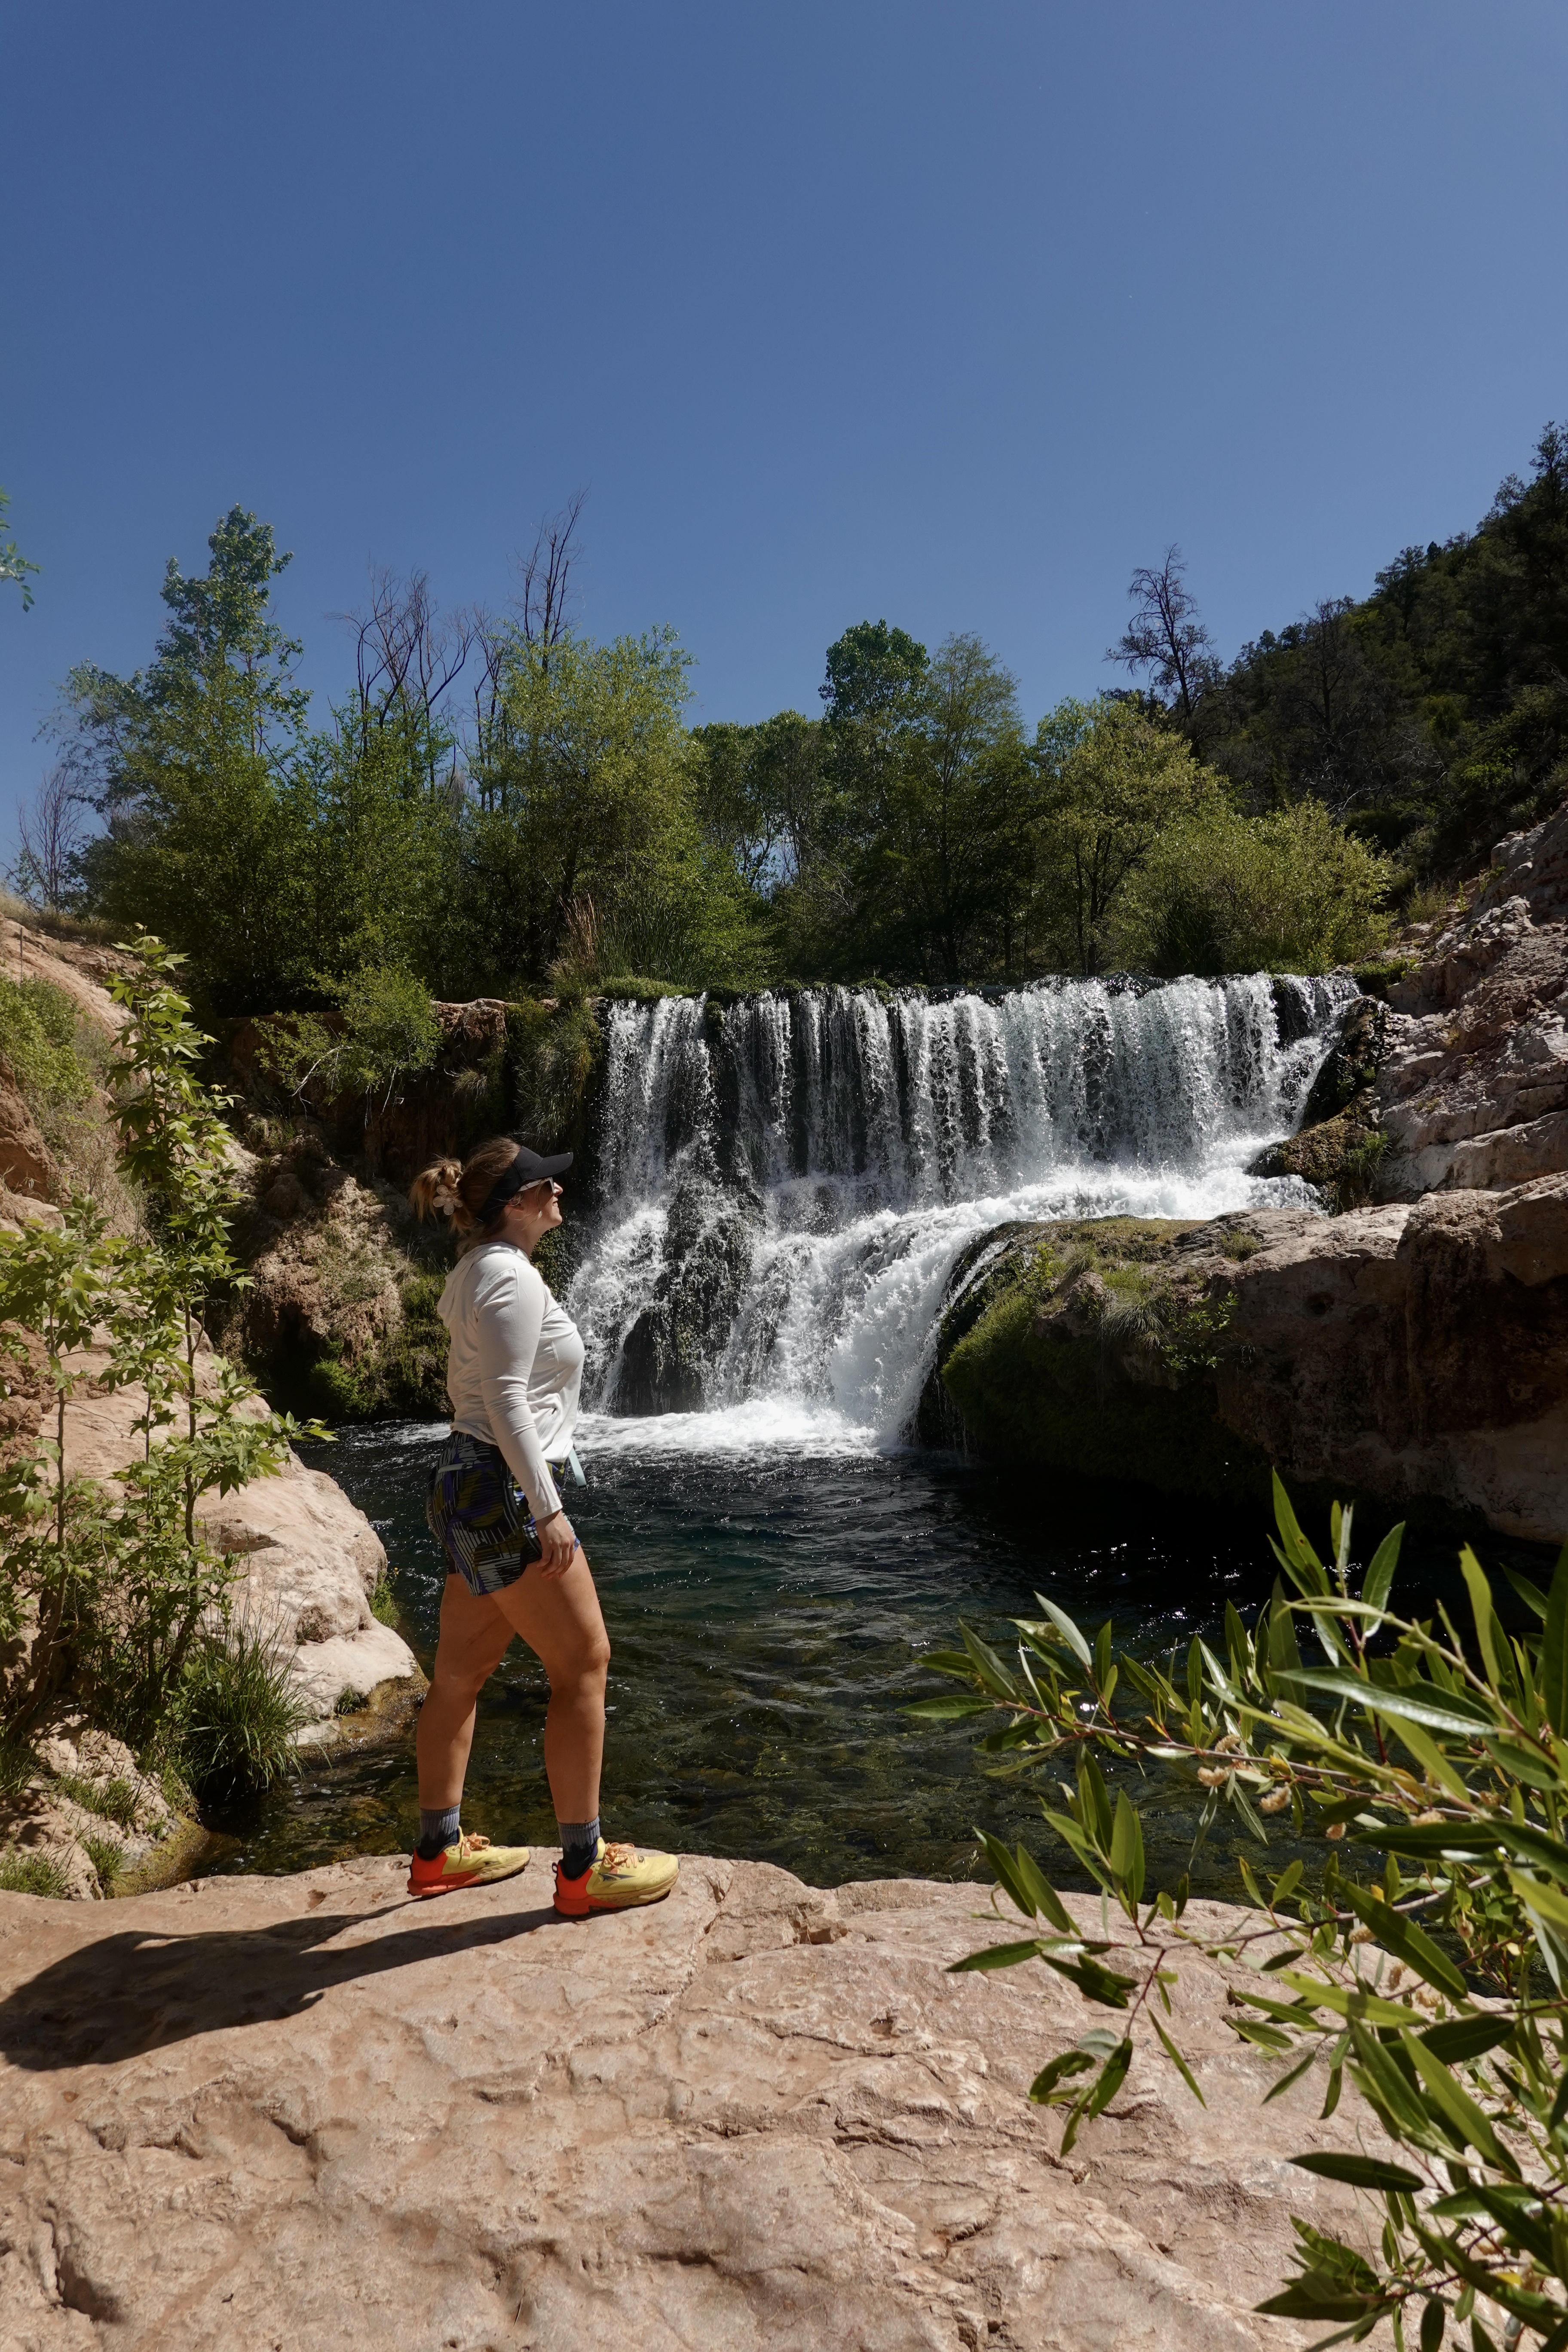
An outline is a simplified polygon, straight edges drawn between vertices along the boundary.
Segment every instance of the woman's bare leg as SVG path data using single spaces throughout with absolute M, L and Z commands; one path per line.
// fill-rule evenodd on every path
M 475 1596 L 460 1577 L 449 1573 L 443 1591 L 438 1643 L 430 1685 L 418 1717 L 416 1738 L 420 1807 L 426 1811 L 444 1810 L 459 1803 L 472 1741 L 478 1693 L 509 1646 L 513 1634 L 493 1599 Z
M 586 1554 L 579 1548 L 571 1565 L 560 1576 L 545 1578 L 533 1567 L 496 1599 L 509 1623 L 534 1651 L 545 1667 L 552 1686 L 544 1735 L 545 1767 L 558 1821 L 591 1822 L 598 1813 L 605 1728 L 605 1702 L 610 1647 Z
M 544 1738 L 545 1766 L 558 1820 L 590 1821 L 597 1814 L 605 1725 L 605 1695 L 610 1649 L 586 1557 L 581 1550 L 562 1576 L 544 1579 L 534 1567 L 500 1594 L 479 1599 L 457 1575 L 448 1576 L 442 1601 L 439 1639 L 430 1688 L 421 1711 L 416 1734 L 420 1806 L 427 1811 L 458 1804 L 472 1740 L 477 1695 L 518 1633 L 543 1663 L 552 1686 Z

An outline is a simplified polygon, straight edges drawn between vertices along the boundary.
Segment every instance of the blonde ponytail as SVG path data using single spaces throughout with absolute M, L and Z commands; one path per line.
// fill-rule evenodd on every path
M 482 1229 L 478 1215 L 498 1181 L 509 1171 L 518 1157 L 519 1146 L 514 1139 L 496 1138 L 480 1144 L 462 1164 L 448 1157 L 431 1164 L 414 1180 L 408 1196 L 421 1222 L 432 1216 L 449 1219 L 468 1248 L 499 1227 L 499 1216 Z

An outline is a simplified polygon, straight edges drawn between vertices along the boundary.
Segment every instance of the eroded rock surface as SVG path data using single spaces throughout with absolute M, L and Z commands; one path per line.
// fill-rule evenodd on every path
M 1201 1223 L 1123 1220 L 1016 1226 L 982 1259 L 970 1291 L 959 1290 L 944 1317 L 938 1375 L 978 1448 L 1005 1457 L 1131 1476 L 1176 1493 L 1266 1493 L 1268 1470 L 1405 1505 L 1434 1501 L 1481 1515 L 1498 1531 L 1552 1544 L 1568 1536 L 1568 1173 L 1496 1192 L 1452 1191 L 1330 1218 L 1304 1209 L 1247 1210 Z
M 1288 1475 L 1340 1484 L 1405 1504 L 1432 1497 L 1480 1514 L 1499 1531 L 1548 1543 L 1568 1536 L 1568 1175 L 1554 1175 L 1499 1192 L 1455 1192 L 1327 1220 L 1291 1211 L 1254 1213 L 1248 1220 L 1264 1246 L 1237 1265 L 1214 1267 L 1215 1285 L 1235 1299 L 1215 1369 L 1220 1419 Z
M 470 2352 L 609 2343 L 647 2352 L 1256 2352 L 1306 2343 L 1311 2332 L 1251 2313 L 1287 2273 L 1290 2213 L 1370 2235 L 1378 2215 L 1287 2162 L 1311 2147 L 1380 2147 L 1378 2127 L 1352 2093 L 1327 2124 L 1312 2076 L 1263 2107 L 1277 2066 L 1229 2032 L 1224 1971 L 1183 1957 L 1175 2025 L 1208 2101 L 1200 2108 L 1163 2056 L 1140 2059 L 1122 2092 L 1062 2163 L 1059 2117 L 1027 2103 L 1033 2073 L 1103 2017 L 1044 1968 L 952 1977 L 946 1964 L 1009 1930 L 977 1918 L 984 1889 L 893 1880 L 819 1893 L 770 1866 L 687 1858 L 675 1895 L 655 1909 L 568 1926 L 550 1913 L 545 1857 L 513 1883 L 422 1906 L 403 1901 L 400 1865 L 378 1859 L 278 1880 L 214 1880 L 94 1909 L 0 1895 L 0 2347 L 5 2352 L 163 2351 L 361 2352 L 369 2344 Z
M 1568 1168 L 1568 807 L 1536 828 L 1503 840 L 1493 852 L 1495 874 L 1471 910 L 1435 940 L 1420 968 L 1388 989 L 1390 1013 L 1376 1094 L 1380 1120 L 1399 1147 L 1383 1172 L 1383 1190 L 1405 1199 L 1435 1190 L 1501 1188 Z

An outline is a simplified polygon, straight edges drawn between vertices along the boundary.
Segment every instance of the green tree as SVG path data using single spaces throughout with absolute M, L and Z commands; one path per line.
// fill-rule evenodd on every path
M 543 984 L 563 960 L 576 979 L 657 966 L 653 976 L 675 980 L 723 977 L 748 950 L 751 910 L 742 879 L 720 845 L 705 841 L 696 814 L 700 768 L 683 724 L 689 660 L 671 632 L 662 630 L 603 645 L 563 634 L 548 645 L 516 633 L 502 650 L 498 711 L 472 761 L 463 834 L 468 894 L 463 910 L 473 964 L 495 989 Z
M 272 530 L 237 507 L 222 520 L 208 542 L 213 561 L 205 577 L 186 580 L 171 558 L 162 594 L 170 614 L 150 668 L 125 680 L 87 665 L 71 673 L 67 698 L 81 756 L 91 764 L 106 831 L 85 853 L 86 871 L 98 908 L 123 926 L 144 921 L 190 956 L 205 1003 L 229 1012 L 265 1009 L 289 999 L 311 949 L 303 886 L 310 855 L 289 782 L 300 742 L 309 696 L 292 682 L 299 645 L 286 638 L 270 615 L 270 583 L 290 560 L 277 553 Z
M 887 972 L 952 982 L 995 971 L 1015 977 L 1034 873 L 1037 789 L 1018 713 L 1015 681 L 975 637 L 950 637 L 901 698 L 901 724 L 880 769 L 873 824 L 855 867 L 856 949 Z
M 1219 779 L 1198 765 L 1184 740 L 1155 724 L 1130 702 L 1102 701 L 1095 705 L 1063 704 L 1037 730 L 1036 751 L 1041 776 L 1041 852 L 1045 893 L 1052 909 L 1059 947 L 1076 971 L 1091 975 L 1111 968 L 1121 946 L 1131 885 L 1149 865 L 1165 836 L 1224 798 Z

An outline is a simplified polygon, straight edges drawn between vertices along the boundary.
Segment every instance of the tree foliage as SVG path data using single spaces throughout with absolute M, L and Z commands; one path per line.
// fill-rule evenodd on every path
M 1200 2100 L 1203 2089 L 1180 2048 L 1180 1956 L 1195 1948 L 1240 1968 L 1228 2021 L 1239 2040 L 1280 2060 L 1270 2097 L 1316 2069 L 1330 2115 L 1348 2078 L 1394 2143 L 1396 2158 L 1314 2151 L 1292 2160 L 1378 2200 L 1384 2219 L 1377 2259 L 1298 2220 L 1298 2274 L 1260 2308 L 1330 2327 L 1321 2344 L 1357 2340 L 1417 2307 L 1423 2352 L 1467 2321 L 1473 2347 L 1568 2345 L 1568 1547 L 1547 1592 L 1509 1572 L 1535 1630 L 1514 1637 L 1500 1625 L 1487 1576 L 1468 1547 L 1460 1555 L 1471 1623 L 1402 1615 L 1391 1605 L 1404 1529 L 1393 1529 L 1356 1575 L 1351 1511 L 1333 1507 L 1330 1559 L 1319 1558 L 1276 1478 L 1279 1580 L 1251 1629 L 1227 1605 L 1223 1644 L 1200 1639 L 1164 1669 L 1116 1654 L 1109 1622 L 1092 1640 L 1050 1601 L 1018 1624 L 1016 1664 L 965 1627 L 963 1648 L 925 1661 L 965 1685 L 962 1694 L 917 1703 L 917 1716 L 998 1720 L 979 1745 L 997 1770 L 1052 1776 L 1040 1807 L 1047 1836 L 1119 1912 L 1119 1927 L 1087 1936 L 1029 1849 L 983 1839 L 999 1884 L 1028 1926 L 1025 1937 L 973 1953 L 961 1969 L 1045 1964 L 1115 2019 L 1044 2060 L 1030 2096 L 1064 2111 L 1064 2150 L 1138 2066 L 1171 2064 Z M 1254 1913 L 1207 1937 L 1185 1924 L 1187 1880 L 1151 1888 L 1138 1775 L 1175 1776 L 1201 1800 L 1200 1840 L 1224 1806 L 1263 1847 L 1270 1821 L 1323 1836 L 1326 1861 L 1313 1888 L 1299 1858 L 1268 1882 L 1241 1864 Z
M 1260 811 L 1311 798 L 1371 842 L 1395 853 L 1410 876 L 1448 876 L 1482 856 L 1500 834 L 1538 819 L 1568 790 L 1568 427 L 1548 423 L 1538 440 L 1529 480 L 1510 473 L 1476 530 L 1401 551 L 1366 598 L 1328 597 L 1280 631 L 1265 630 L 1226 668 L 1214 658 L 1174 549 L 1162 572 L 1134 574 L 1135 624 L 1110 656 L 1140 676 L 1151 702 Z
M 15 583 L 20 586 L 23 610 L 29 610 L 35 601 L 28 575 L 38 573 L 39 566 L 23 556 L 14 536 L 5 531 L 5 521 L 9 505 L 9 495 L 0 487 L 0 582 Z
M 39 1221 L 0 1237 L 0 1351 L 27 1363 L 29 1334 L 41 1354 L 48 1412 L 39 1445 L 0 1473 L 0 1637 L 24 1633 L 0 1692 L 8 1735 L 25 1738 L 66 1696 L 138 1742 L 176 1738 L 184 1703 L 209 1642 L 221 1640 L 232 1568 L 208 1542 L 196 1507 L 206 1492 L 225 1493 L 279 1467 L 297 1424 L 259 1409 L 253 1391 L 227 1363 L 204 1349 L 202 1315 L 212 1292 L 245 1282 L 228 1248 L 227 1222 L 237 1203 L 221 1102 L 199 1086 L 193 1064 L 210 1040 L 194 1027 L 175 982 L 178 961 L 157 939 L 141 937 L 134 972 L 111 983 L 128 1015 L 118 1046 L 115 1112 L 121 1172 L 142 1192 L 149 1232 L 139 1239 L 110 1232 L 91 1201 L 73 1195 L 58 1229 Z M 68 1471 L 65 1417 L 71 1396 L 88 1383 L 142 1390 L 142 1456 L 121 1474 L 118 1493 Z

